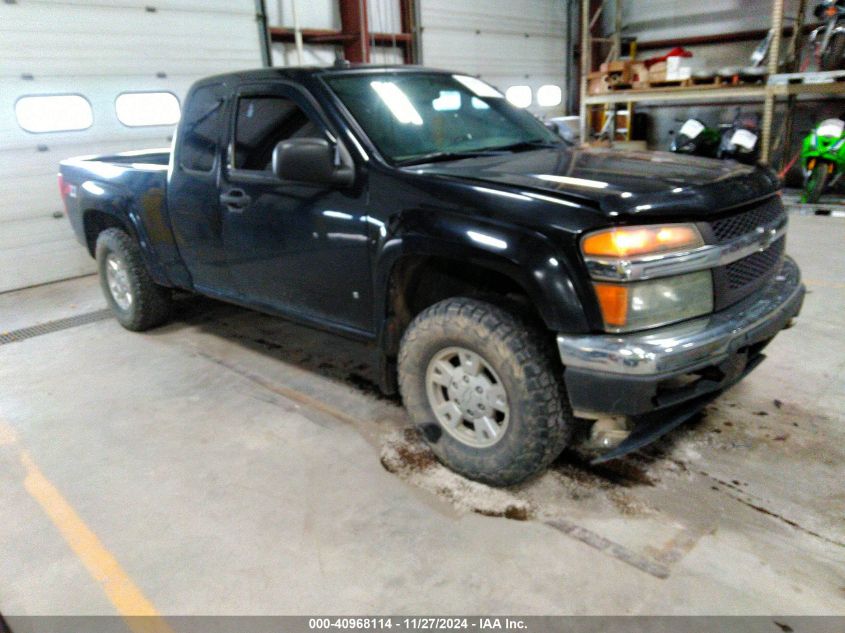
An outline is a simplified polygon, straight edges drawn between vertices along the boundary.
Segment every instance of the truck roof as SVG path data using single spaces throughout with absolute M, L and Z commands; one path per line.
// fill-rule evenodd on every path
M 322 66 L 280 67 L 261 68 L 230 72 L 207 77 L 199 81 L 196 85 L 218 82 L 233 79 L 239 82 L 248 81 L 263 81 L 276 79 L 301 80 L 305 78 L 329 74 L 384 73 L 409 72 L 444 73 L 452 74 L 454 71 L 433 68 L 417 65 L 383 65 L 361 64 L 350 64 L 346 65 Z

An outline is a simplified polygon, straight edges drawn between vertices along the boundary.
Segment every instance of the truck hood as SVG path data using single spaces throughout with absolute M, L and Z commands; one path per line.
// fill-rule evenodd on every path
M 549 148 L 525 152 L 469 158 L 455 161 L 414 166 L 413 172 L 502 186 L 510 190 L 539 192 L 581 204 L 607 216 L 654 217 L 692 216 L 696 219 L 710 215 L 772 195 L 780 187 L 776 178 L 769 170 L 740 164 L 736 162 L 701 158 L 663 152 L 625 151 L 605 149 L 565 149 Z

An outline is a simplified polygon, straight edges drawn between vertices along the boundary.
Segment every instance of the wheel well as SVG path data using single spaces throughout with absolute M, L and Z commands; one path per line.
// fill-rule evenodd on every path
M 97 210 L 87 210 L 83 216 L 83 223 L 86 241 L 89 253 L 94 258 L 97 239 L 100 233 L 109 228 L 119 228 L 132 235 L 124 223 L 113 215 Z
M 544 321 L 525 289 L 513 279 L 502 272 L 479 265 L 442 257 L 408 256 L 399 261 L 393 268 L 389 285 L 387 335 L 383 345 L 388 356 L 395 356 L 398 352 L 399 342 L 405 330 L 416 315 L 437 302 L 452 297 L 460 296 L 489 301 L 518 313 L 527 320 L 545 329 Z

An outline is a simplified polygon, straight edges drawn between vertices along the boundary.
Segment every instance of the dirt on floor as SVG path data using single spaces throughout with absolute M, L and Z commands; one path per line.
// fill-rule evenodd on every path
M 231 340 L 296 367 L 342 384 L 353 396 L 370 402 L 366 413 L 355 417 L 342 410 L 337 416 L 355 425 L 372 443 L 384 468 L 410 485 L 452 506 L 455 510 L 506 519 L 540 521 L 661 577 L 703 537 L 720 529 L 747 529 L 756 522 L 773 522 L 781 530 L 800 535 L 829 550 L 832 556 L 845 562 L 845 497 L 832 482 L 843 479 L 841 447 L 825 438 L 837 421 L 821 413 L 806 410 L 786 396 L 764 400 L 744 383 L 732 389 L 683 426 L 646 449 L 607 463 L 591 466 L 589 458 L 574 450 L 566 450 L 543 475 L 521 485 L 500 490 L 462 477 L 440 464 L 416 431 L 410 428 L 398 397 L 381 395 L 376 386 L 372 367 L 361 360 L 368 352 L 362 345 L 206 300 L 193 300 L 185 304 L 180 318 L 208 332 Z

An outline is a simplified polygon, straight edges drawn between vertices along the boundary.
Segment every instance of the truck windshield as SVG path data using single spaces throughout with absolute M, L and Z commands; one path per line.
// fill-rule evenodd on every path
M 471 76 L 436 73 L 393 73 L 341 74 L 328 77 L 326 81 L 381 153 L 394 164 L 405 165 L 440 160 L 448 160 L 500 152 L 512 152 L 559 144 L 564 142 L 527 111 L 512 106 L 495 88 Z

